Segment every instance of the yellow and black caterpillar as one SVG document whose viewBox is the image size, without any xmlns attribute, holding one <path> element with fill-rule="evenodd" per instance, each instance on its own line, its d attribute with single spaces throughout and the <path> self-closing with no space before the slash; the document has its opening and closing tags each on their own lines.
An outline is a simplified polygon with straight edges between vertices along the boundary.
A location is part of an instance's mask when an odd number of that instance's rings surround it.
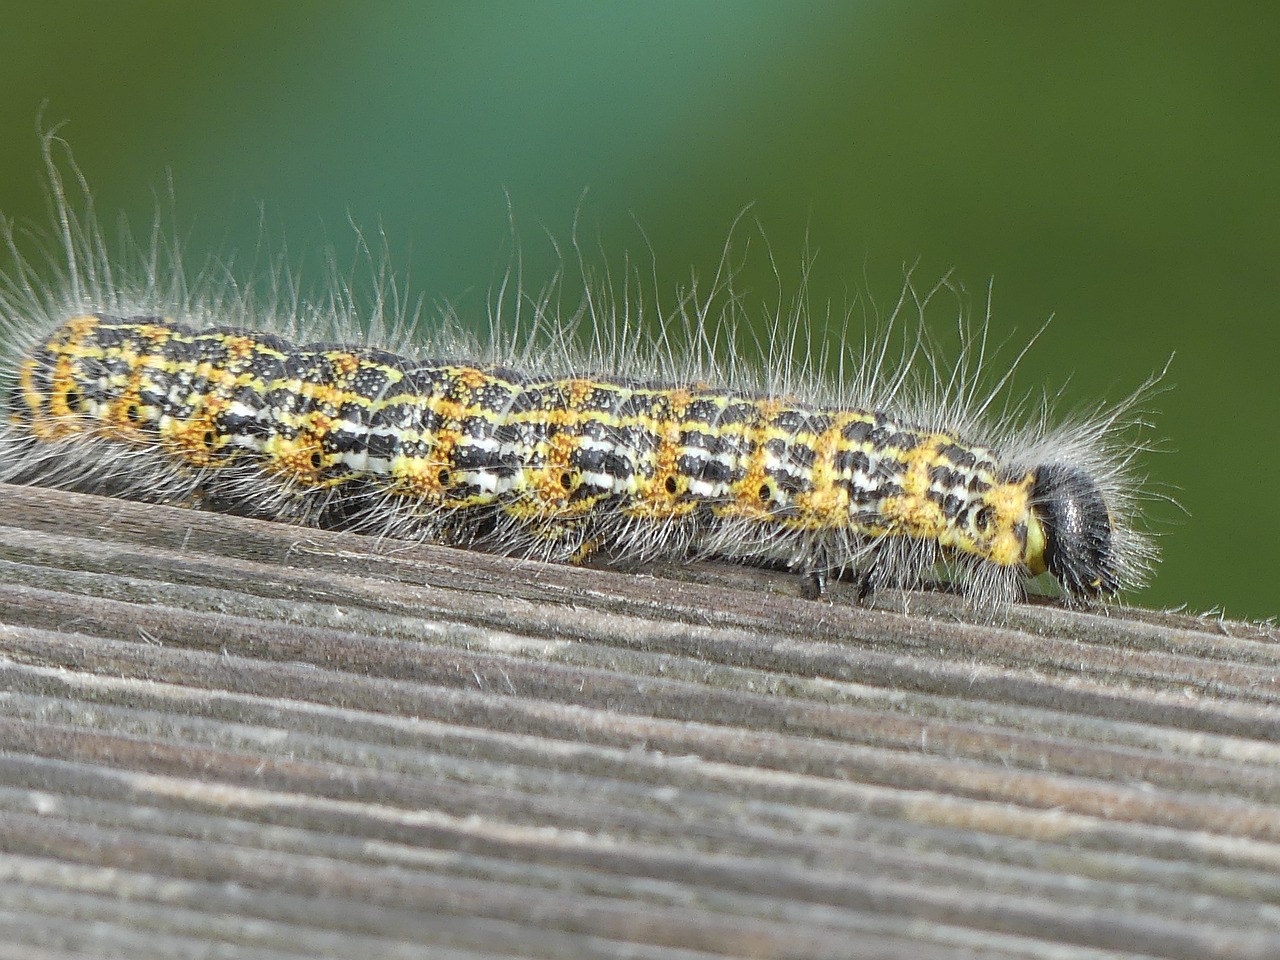
<svg viewBox="0 0 1280 960">
<path fill-rule="evenodd" d="M 25 349 L 10 388 L 7 445 L 0 472 L 16 482 L 55 483 L 135 497 L 174 499 L 310 524 L 572 562 L 594 555 L 629 560 L 714 556 L 784 564 L 817 580 L 848 571 L 859 577 L 863 594 L 878 584 L 913 585 L 941 563 L 957 571 L 962 587 L 1007 589 L 1047 570 L 1071 600 L 1108 596 L 1135 580 L 1142 564 L 1141 540 L 1128 526 L 1128 492 L 1097 462 L 1045 441 L 1011 454 L 890 413 L 694 384 L 654 384 L 618 377 L 530 375 L 496 365 L 409 358 L 377 349 L 317 344 L 298 346 L 268 332 L 218 327 L 200 329 L 160 317 L 87 314 L 72 317 Z"/>
<path fill-rule="evenodd" d="M 52 131 L 43 137 L 53 230 L 27 232 L 0 218 L 6 261 L 0 274 L 0 482 L 39 484 L 557 561 L 667 562 L 706 556 L 784 566 L 811 577 L 819 593 L 830 576 L 854 576 L 863 595 L 879 586 L 911 587 L 941 580 L 983 605 L 1016 599 L 1031 579 L 1049 573 L 1070 602 L 1107 597 L 1143 583 L 1156 553 L 1140 526 L 1140 404 L 1154 380 L 1118 404 L 1055 421 L 1051 400 L 1008 400 L 1009 371 L 992 378 L 986 325 L 961 323 L 960 353 L 949 363 L 926 333 L 923 299 L 908 286 L 898 307 L 919 306 L 919 323 L 903 321 L 904 351 L 895 365 L 889 337 L 899 312 L 843 359 L 840 382 L 824 379 L 825 365 L 795 347 L 809 338 L 807 308 L 767 307 L 774 331 L 758 351 L 736 343 L 741 304 L 726 261 L 706 296 L 684 290 L 674 310 L 656 311 L 639 289 L 594 281 L 584 264 L 581 291 L 561 277 L 536 297 L 510 276 L 490 303 L 490 337 L 474 343 L 451 315 L 429 323 L 404 298 L 381 256 L 369 254 L 372 288 L 357 293 L 341 275 L 310 301 L 303 299 L 285 265 L 235 279 L 220 264 L 188 276 L 180 249 L 157 226 L 146 241 L 109 245 L 95 217 L 90 190 L 68 155 L 64 162 L 79 188 L 78 203 L 69 200 L 55 152 L 66 148 Z M 636 332 L 656 320 L 664 324 L 656 345 Z"/>
</svg>

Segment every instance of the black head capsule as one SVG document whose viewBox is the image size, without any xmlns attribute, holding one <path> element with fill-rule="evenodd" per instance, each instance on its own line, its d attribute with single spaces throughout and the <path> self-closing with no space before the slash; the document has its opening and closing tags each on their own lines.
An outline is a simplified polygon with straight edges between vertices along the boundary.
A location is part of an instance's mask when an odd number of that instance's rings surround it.
<svg viewBox="0 0 1280 960">
<path fill-rule="evenodd" d="M 1088 598 L 1115 594 L 1120 588 L 1113 551 L 1113 526 L 1109 509 L 1097 484 L 1084 470 L 1065 464 L 1048 464 L 1036 468 L 1030 506 L 1040 524 L 1043 536 L 1043 565 L 1059 582 L 1066 593 L 1075 598 Z"/>
</svg>

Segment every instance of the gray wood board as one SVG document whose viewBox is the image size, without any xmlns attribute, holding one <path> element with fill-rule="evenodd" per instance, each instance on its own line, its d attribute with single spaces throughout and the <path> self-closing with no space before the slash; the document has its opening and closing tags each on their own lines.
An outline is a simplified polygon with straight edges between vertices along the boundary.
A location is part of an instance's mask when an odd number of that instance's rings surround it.
<svg viewBox="0 0 1280 960">
<path fill-rule="evenodd" d="M 1278 958 L 1280 948 L 1280 635 L 1274 627 L 1119 608 L 1076 612 L 1045 604 L 1012 606 L 996 619 L 946 594 L 885 592 L 863 608 L 838 584 L 829 602 L 803 599 L 799 577 L 716 564 L 631 573 L 550 565 L 47 490 L 0 486 L 0 957 L 717 957 Z"/>
</svg>

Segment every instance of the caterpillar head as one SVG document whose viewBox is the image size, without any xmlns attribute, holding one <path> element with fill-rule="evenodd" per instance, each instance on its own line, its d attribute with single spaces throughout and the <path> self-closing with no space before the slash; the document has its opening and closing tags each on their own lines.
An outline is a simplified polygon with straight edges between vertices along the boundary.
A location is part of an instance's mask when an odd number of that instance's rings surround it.
<svg viewBox="0 0 1280 960">
<path fill-rule="evenodd" d="M 1057 579 L 1066 593 L 1077 600 L 1116 594 L 1120 586 L 1113 541 L 1114 523 L 1101 489 L 1092 477 L 1082 469 L 1061 462 L 1036 467 L 1030 507 L 1040 525 L 1043 542 L 1043 567 Z"/>
</svg>

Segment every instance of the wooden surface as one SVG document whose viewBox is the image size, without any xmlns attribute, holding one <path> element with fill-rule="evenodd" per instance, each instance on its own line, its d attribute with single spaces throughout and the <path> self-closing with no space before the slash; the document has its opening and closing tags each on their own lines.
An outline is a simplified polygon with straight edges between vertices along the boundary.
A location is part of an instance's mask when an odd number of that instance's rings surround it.
<svg viewBox="0 0 1280 960">
<path fill-rule="evenodd" d="M 0 488 L 0 957 L 352 957 L 935 958 L 1280 958 L 1280 634 L 1273 628 L 1142 612 L 1087 613 L 1019 606 L 994 626 L 945 595 L 883 593 L 872 610 L 851 605 L 843 588 L 828 602 L 801 599 L 797 577 L 709 564 L 689 569 L 690 581 L 537 564 L 41 490 Z"/>
</svg>

